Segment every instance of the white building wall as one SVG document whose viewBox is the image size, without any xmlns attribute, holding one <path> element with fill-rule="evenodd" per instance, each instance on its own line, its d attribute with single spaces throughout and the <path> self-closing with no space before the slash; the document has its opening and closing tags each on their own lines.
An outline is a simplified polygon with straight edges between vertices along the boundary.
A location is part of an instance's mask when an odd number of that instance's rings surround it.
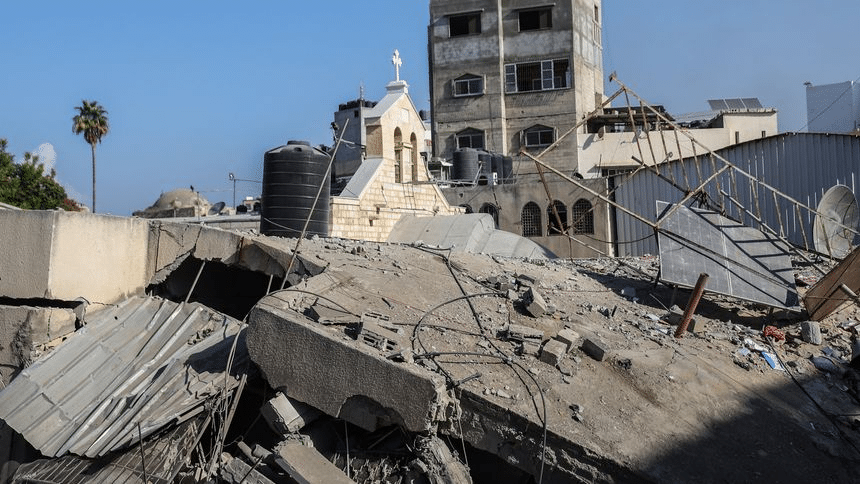
<svg viewBox="0 0 860 484">
<path fill-rule="evenodd" d="M 817 133 L 846 133 L 856 130 L 860 125 L 860 85 L 852 81 L 815 86 L 809 84 L 806 89 L 807 107 L 807 131 Z"/>
</svg>

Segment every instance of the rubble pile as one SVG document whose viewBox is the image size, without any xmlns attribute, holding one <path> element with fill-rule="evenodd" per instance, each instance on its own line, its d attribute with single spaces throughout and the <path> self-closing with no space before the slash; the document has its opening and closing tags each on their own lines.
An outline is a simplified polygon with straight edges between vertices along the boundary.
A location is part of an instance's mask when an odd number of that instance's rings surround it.
<svg viewBox="0 0 860 484">
<path fill-rule="evenodd" d="M 204 229 L 205 234 L 177 242 L 175 264 L 163 256 L 147 287 L 161 296 L 136 296 L 114 304 L 95 304 L 77 319 L 72 309 L 61 313 L 73 322 L 62 343 L 39 348 L 28 368 L 19 368 L 0 396 L 0 415 L 7 425 L 1 438 L 10 443 L 4 471 L 9 482 L 210 482 L 347 482 L 374 483 L 593 482 L 856 481 L 860 454 L 860 382 L 857 355 L 858 307 L 850 303 L 818 322 L 807 319 L 802 311 L 780 311 L 706 292 L 684 336 L 675 337 L 689 291 L 657 284 L 658 257 L 574 260 L 521 259 L 463 253 L 430 247 L 315 238 L 302 242 L 300 270 L 284 275 L 295 241 Z M 232 273 L 208 265 L 238 265 L 259 295 L 253 304 L 225 302 Z M 202 239 L 214 254 L 203 269 L 180 269 Z M 239 294 L 243 301 L 255 293 L 246 288 Z M 258 280 L 246 274 L 266 270 Z"/>
</svg>

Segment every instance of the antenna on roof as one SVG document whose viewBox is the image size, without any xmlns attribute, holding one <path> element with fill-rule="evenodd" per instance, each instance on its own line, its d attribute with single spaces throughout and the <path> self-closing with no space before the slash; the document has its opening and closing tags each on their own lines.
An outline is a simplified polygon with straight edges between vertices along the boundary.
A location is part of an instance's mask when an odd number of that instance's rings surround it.
<svg viewBox="0 0 860 484">
<path fill-rule="evenodd" d="M 359 100 L 364 100 L 364 93 L 365 89 L 363 81 L 360 83 L 359 94 Z"/>
</svg>

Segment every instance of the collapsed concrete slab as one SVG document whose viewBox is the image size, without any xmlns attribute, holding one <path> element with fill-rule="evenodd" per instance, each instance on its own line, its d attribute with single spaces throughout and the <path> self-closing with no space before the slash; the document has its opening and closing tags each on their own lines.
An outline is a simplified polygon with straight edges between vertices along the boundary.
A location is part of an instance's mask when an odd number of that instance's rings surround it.
<svg viewBox="0 0 860 484">
<path fill-rule="evenodd" d="M 19 370 L 29 365 L 37 355 L 37 348 L 63 337 L 75 331 L 76 317 L 72 309 L 53 307 L 13 306 L 0 306 L 0 365 L 0 386 L 5 387 L 11 381 L 11 377 Z"/>
<path fill-rule="evenodd" d="M 445 398 L 444 383 L 437 375 L 418 367 L 393 364 L 384 357 L 365 350 L 360 342 L 340 333 L 330 331 L 291 307 L 297 297 L 302 297 L 302 293 L 281 291 L 263 298 L 249 315 L 248 348 L 252 359 L 260 368 L 269 384 L 274 387 L 283 387 L 290 397 L 309 404 L 330 415 L 339 417 L 367 430 L 372 430 L 394 424 L 414 432 L 430 431 L 436 421 L 440 403 Z M 312 285 L 301 289 L 312 292 L 321 289 Z"/>
</svg>

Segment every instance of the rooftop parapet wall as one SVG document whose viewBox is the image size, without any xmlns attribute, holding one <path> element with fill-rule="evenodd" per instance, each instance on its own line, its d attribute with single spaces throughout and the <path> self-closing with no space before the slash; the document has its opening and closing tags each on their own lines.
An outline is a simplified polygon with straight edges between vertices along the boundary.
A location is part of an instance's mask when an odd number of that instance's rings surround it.
<svg viewBox="0 0 860 484">
<path fill-rule="evenodd" d="M 234 232 L 192 224 L 170 223 L 140 219 L 80 213 L 29 211 L 0 211 L 0 270 L 0 297 L 15 299 L 46 299 L 68 301 L 83 298 L 92 303 L 112 304 L 135 295 L 142 295 L 148 285 L 161 281 L 184 260 L 189 257 L 207 261 L 215 261 L 282 278 L 292 253 L 288 239 L 243 236 Z M 310 259 L 298 256 L 292 267 L 294 272 L 318 273 Z"/>
<path fill-rule="evenodd" d="M 61 300 L 72 300 L 82 297 L 92 302 L 112 303 L 143 292 L 147 281 L 148 264 L 147 251 L 149 235 L 147 222 L 136 219 L 100 215 L 45 211 L 1 211 L 0 216 L 0 244 L 5 248 L 0 253 L 0 296 L 15 298 L 43 298 Z"/>
</svg>

